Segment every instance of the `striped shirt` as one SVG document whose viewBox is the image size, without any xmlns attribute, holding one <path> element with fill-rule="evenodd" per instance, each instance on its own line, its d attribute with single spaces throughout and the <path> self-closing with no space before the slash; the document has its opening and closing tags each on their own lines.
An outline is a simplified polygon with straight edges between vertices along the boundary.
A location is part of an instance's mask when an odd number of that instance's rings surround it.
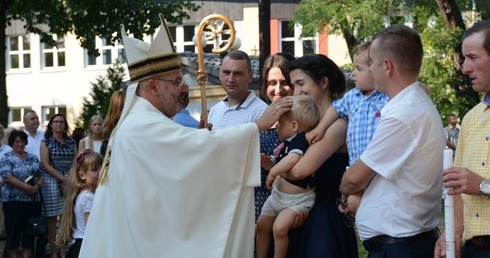
<svg viewBox="0 0 490 258">
<path fill-rule="evenodd" d="M 468 112 L 463 119 L 456 152 L 454 166 L 457 167 L 464 167 L 474 172 L 487 179 L 490 179 L 490 171 L 489 167 L 490 159 L 490 108 L 482 102 Z M 462 194 L 462 198 L 464 203 L 464 230 L 463 239 L 470 239 L 475 236 L 490 235 L 490 199 L 482 197 L 478 195 L 470 195 Z"/>
<path fill-rule="evenodd" d="M 347 133 L 346 145 L 347 145 L 349 156 L 349 164 L 352 165 L 360 156 L 364 151 L 371 140 L 376 127 L 380 118 L 379 112 L 388 101 L 388 96 L 375 90 L 369 97 L 364 96 L 358 88 L 353 88 L 346 93 L 342 99 L 335 100 L 332 104 L 339 116 L 345 119 L 349 119 Z"/>
<path fill-rule="evenodd" d="M 249 91 L 248 97 L 241 103 L 230 107 L 228 104 L 228 97 L 214 105 L 211 109 L 209 113 L 208 122 L 213 125 L 212 129 L 217 129 L 229 127 L 243 124 L 255 121 L 260 117 L 268 105 L 258 97 L 257 97 L 253 91 Z"/>
<path fill-rule="evenodd" d="M 458 136 L 459 138 L 460 129 L 455 126 L 453 127 L 450 125 L 444 128 L 444 130 L 445 136 L 448 141 L 455 146 L 457 146 Z"/>
</svg>

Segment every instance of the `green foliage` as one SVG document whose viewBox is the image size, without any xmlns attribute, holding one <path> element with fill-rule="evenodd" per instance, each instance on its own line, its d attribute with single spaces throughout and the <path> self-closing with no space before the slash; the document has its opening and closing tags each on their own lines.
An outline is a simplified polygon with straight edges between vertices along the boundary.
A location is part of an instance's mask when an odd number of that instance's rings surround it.
<svg viewBox="0 0 490 258">
<path fill-rule="evenodd" d="M 474 1 L 475 7 L 475 9 L 479 11 L 480 14 L 482 19 L 489 19 L 490 17 L 490 1 L 486 0 L 466 0 L 462 1 L 464 2 L 467 9 L 470 10 L 473 8 L 472 5 Z"/>
<path fill-rule="evenodd" d="M 10 25 L 12 20 L 20 20 L 26 23 L 24 27 L 28 33 L 35 33 L 40 35 L 42 42 L 52 45 L 56 45 L 52 35 L 65 35 L 72 32 L 80 42 L 81 47 L 86 48 L 89 55 L 99 56 L 99 52 L 95 46 L 95 40 L 97 36 L 106 39 L 111 39 L 111 43 L 120 38 L 120 25 L 124 24 L 128 33 L 132 33 L 137 38 L 141 38 L 145 35 L 152 35 L 161 24 L 157 14 L 162 13 L 169 23 L 181 23 L 184 18 L 189 18 L 190 13 L 197 11 L 199 7 L 189 1 L 172 0 L 164 3 L 157 3 L 153 0 L 122 0 L 118 1 L 102 0 L 1 0 L 0 4 L 0 31 L 6 31 L 6 25 Z M 9 109 L 7 104 L 8 100 L 6 89 L 5 54 L 0 54 L 0 124 L 7 126 Z M 5 34 L 0 33 L 0 42 L 6 42 Z"/>
<path fill-rule="evenodd" d="M 69 32 L 75 34 L 80 42 L 81 46 L 88 49 L 91 55 L 99 55 L 95 47 L 95 37 L 110 38 L 112 42 L 120 38 L 120 25 L 124 24 L 126 30 L 133 34 L 135 38 L 141 38 L 145 35 L 152 35 L 161 24 L 157 14 L 162 13 L 169 23 L 181 23 L 183 19 L 190 18 L 188 14 L 196 11 L 200 8 L 193 3 L 175 0 L 158 4 L 153 0 L 127 0 L 119 1 L 97 0 L 34 0 L 20 0 L 14 1 L 9 10 L 8 22 L 12 19 L 18 19 L 26 22 L 25 28 L 29 31 L 41 35 L 42 41 L 53 45 L 57 43 L 53 41 L 51 34 L 64 35 Z"/>
<path fill-rule="evenodd" d="M 306 35 L 322 31 L 326 25 L 330 34 L 334 33 L 344 36 L 352 58 L 354 48 L 363 41 L 370 40 L 375 33 L 389 24 L 400 23 L 409 23 L 420 33 L 424 47 L 425 55 L 419 80 L 426 83 L 430 88 L 430 96 L 443 118 L 452 113 L 462 116 L 479 101 L 478 95 L 473 92 L 470 85 L 456 68 L 454 59 L 455 51 L 461 44 L 462 30 L 449 30 L 443 18 L 435 0 L 414 0 L 410 1 L 388 0 L 302 0 L 294 15 L 294 21 L 303 25 L 303 34 Z M 490 5 L 489 1 L 475 0 L 477 11 L 482 17 L 489 16 Z M 461 10 L 469 10 L 473 8 L 471 0 L 455 0 Z"/>
<path fill-rule="evenodd" d="M 125 70 L 123 65 L 122 65 L 117 61 L 110 66 L 108 68 L 105 76 L 100 76 L 96 78 L 96 82 L 91 83 L 92 92 L 89 94 L 90 98 L 84 97 L 83 100 L 83 110 L 75 124 L 77 127 L 81 127 L 85 129 L 88 129 L 91 117 L 97 114 L 104 118 L 107 112 L 112 94 L 116 91 L 120 89 L 122 84 Z"/>
<path fill-rule="evenodd" d="M 455 44 L 461 44 L 461 30 L 452 31 L 445 27 L 442 22 L 438 22 L 436 26 L 432 27 L 426 27 L 420 32 L 424 48 L 425 55 L 419 79 L 429 85 L 431 90 L 429 95 L 435 104 L 445 122 L 448 115 L 452 113 L 462 117 L 471 108 L 478 103 L 478 99 L 462 96 L 455 89 L 466 83 L 463 79 L 463 77 L 458 74 L 454 67 L 454 50 Z"/>
</svg>

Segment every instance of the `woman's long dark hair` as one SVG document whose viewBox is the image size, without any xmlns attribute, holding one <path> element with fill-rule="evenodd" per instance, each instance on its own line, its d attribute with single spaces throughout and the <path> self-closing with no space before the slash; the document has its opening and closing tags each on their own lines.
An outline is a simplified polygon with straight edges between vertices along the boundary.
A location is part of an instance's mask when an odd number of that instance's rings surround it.
<svg viewBox="0 0 490 258">
<path fill-rule="evenodd" d="M 63 135 L 63 138 L 66 138 L 70 136 L 68 132 L 69 130 L 69 128 L 65 115 L 59 113 L 54 115 L 53 115 L 49 121 L 45 134 L 45 138 L 50 138 L 53 134 L 53 132 L 51 126 L 53 124 L 53 120 L 57 117 L 62 117 L 64 121 L 65 125 L 65 129 L 62 135 Z"/>
<path fill-rule="evenodd" d="M 320 83 L 323 77 L 327 77 L 329 81 L 329 91 L 333 99 L 338 99 L 342 97 L 346 89 L 346 81 L 344 73 L 340 69 L 331 59 L 324 55 L 320 54 L 310 54 L 296 59 L 291 62 L 289 69 L 291 71 L 298 69 L 302 70 L 304 72 L 317 83 Z"/>
</svg>

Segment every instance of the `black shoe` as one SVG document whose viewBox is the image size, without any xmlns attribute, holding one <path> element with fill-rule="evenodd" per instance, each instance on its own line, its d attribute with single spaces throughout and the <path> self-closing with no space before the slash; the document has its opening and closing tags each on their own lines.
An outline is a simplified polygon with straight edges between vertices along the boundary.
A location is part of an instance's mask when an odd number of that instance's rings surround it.
<svg viewBox="0 0 490 258">
<path fill-rule="evenodd" d="M 2 258 L 7 258 L 11 257 L 10 254 L 9 250 L 5 249 L 3 251 Z"/>
<path fill-rule="evenodd" d="M 42 258 L 49 257 L 47 258 L 51 257 L 51 254 L 50 254 L 45 251 L 36 251 L 35 256 L 37 258 Z"/>
</svg>

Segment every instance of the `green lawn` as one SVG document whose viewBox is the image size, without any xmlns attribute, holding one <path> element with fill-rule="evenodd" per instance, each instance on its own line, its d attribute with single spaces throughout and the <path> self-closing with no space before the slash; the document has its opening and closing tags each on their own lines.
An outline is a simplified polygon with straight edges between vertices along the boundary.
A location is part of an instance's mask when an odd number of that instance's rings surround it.
<svg viewBox="0 0 490 258">
<path fill-rule="evenodd" d="M 357 234 L 357 229 L 356 232 L 357 240 L 358 250 L 359 256 L 357 257 L 362 258 L 367 258 L 368 254 L 368 253 L 364 248 L 362 244 L 362 242 L 359 238 Z"/>
</svg>

